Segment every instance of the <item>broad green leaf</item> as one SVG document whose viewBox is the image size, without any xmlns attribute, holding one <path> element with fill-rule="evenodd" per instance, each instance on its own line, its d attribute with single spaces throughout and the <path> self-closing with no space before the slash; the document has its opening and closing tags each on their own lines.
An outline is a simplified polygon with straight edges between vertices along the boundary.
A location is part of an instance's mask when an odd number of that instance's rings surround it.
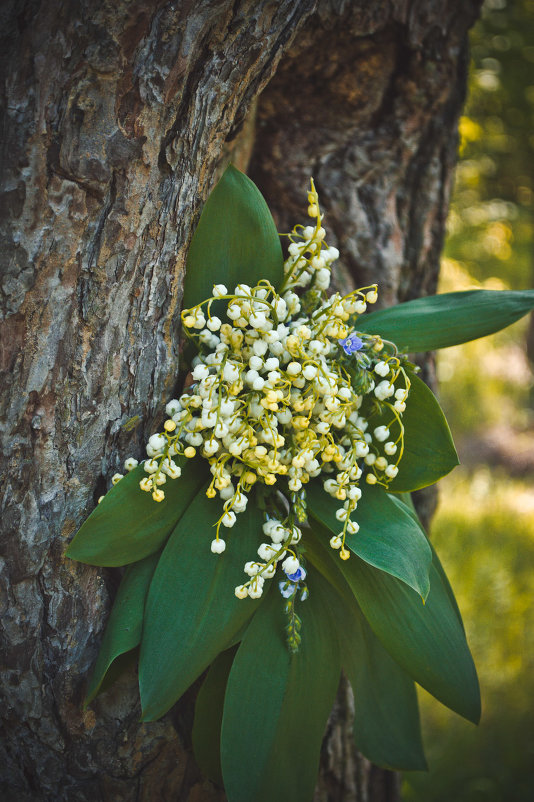
<svg viewBox="0 0 534 802">
<path fill-rule="evenodd" d="M 404 492 L 417 490 L 434 483 L 451 471 L 459 462 L 448 424 L 435 396 L 425 383 L 414 374 L 410 373 L 411 387 L 406 403 L 406 409 L 402 416 L 402 422 L 404 426 L 404 452 L 399 464 L 397 477 L 389 483 L 388 488 L 391 492 Z M 391 431 L 397 434 L 398 428 L 392 412 L 386 408 L 382 414 L 373 416 L 370 426 L 374 428 L 380 425 L 391 425 Z M 363 414 L 366 414 L 367 407 L 363 407 Z"/>
<path fill-rule="evenodd" d="M 219 655 L 211 666 L 197 696 L 195 706 L 195 714 L 192 733 L 192 741 L 195 758 L 203 774 L 213 782 L 222 787 L 223 783 L 220 755 L 220 742 L 224 700 L 228 678 L 236 652 L 236 647 L 225 651 Z"/>
<path fill-rule="evenodd" d="M 476 723 L 480 715 L 480 696 L 476 672 L 461 623 L 437 568 L 433 563 L 430 572 L 430 591 L 425 605 L 406 584 L 358 559 L 352 557 L 342 565 L 341 569 L 371 627 L 383 645 L 395 660 L 410 676 L 444 704 L 466 718 Z"/>
<path fill-rule="evenodd" d="M 201 459 L 176 458 L 176 463 L 182 466 L 182 476 L 175 480 L 168 480 L 164 487 L 165 499 L 155 503 L 150 494 L 140 489 L 139 482 L 146 475 L 141 465 L 129 473 L 109 491 L 84 523 L 70 544 L 66 552 L 68 557 L 88 564 L 102 566 L 120 566 L 138 561 L 158 550 L 162 545 L 207 478 L 207 467 Z"/>
<path fill-rule="evenodd" d="M 406 674 L 384 648 L 362 615 L 357 624 L 354 619 L 349 619 L 345 647 L 343 653 L 343 666 L 354 691 L 355 703 L 354 736 L 357 748 L 374 763 L 387 768 L 406 771 L 427 769 L 422 742 L 417 695 L 413 680 Z"/>
<path fill-rule="evenodd" d="M 221 761 L 226 792 L 231 802 L 271 802 L 275 801 L 308 802 L 312 799 L 318 771 L 321 744 L 327 719 L 335 697 L 341 672 L 338 641 L 330 609 L 328 584 L 312 567 L 309 574 L 310 596 L 305 602 L 297 603 L 299 615 L 302 619 L 302 642 L 297 654 L 290 654 L 285 643 L 283 601 L 275 587 L 253 618 L 236 655 L 229 677 L 224 707 L 221 741 Z"/>
<path fill-rule="evenodd" d="M 374 312 L 358 320 L 358 330 L 370 333 L 379 333 L 383 338 L 393 341 L 403 352 L 422 352 L 456 345 L 491 334 L 510 325 L 534 308 L 534 290 L 516 291 L 473 290 L 448 293 L 416 299 L 390 308 Z"/>
<path fill-rule="evenodd" d="M 433 563 L 440 576 L 452 606 L 456 613 L 463 630 L 465 631 L 461 614 L 452 587 L 439 558 L 432 543 L 429 539 L 425 530 L 417 514 L 411 497 L 409 493 L 403 493 L 390 496 L 393 501 L 404 508 L 412 517 L 419 526 L 421 530 L 427 539 L 431 550 Z"/>
<path fill-rule="evenodd" d="M 399 770 L 419 770 L 427 768 L 422 745 L 417 697 L 414 683 L 385 650 L 369 626 L 341 572 L 339 555 L 329 547 L 327 535 L 324 529 L 315 525 L 313 531 L 306 531 L 307 557 L 323 574 L 326 565 L 328 577 L 335 573 L 336 598 L 332 597 L 340 640 L 343 667 L 354 691 L 355 703 L 354 737 L 358 749 L 373 763 L 387 768 Z"/>
<path fill-rule="evenodd" d="M 86 695 L 85 705 L 89 704 L 101 690 L 112 666 L 118 658 L 138 646 L 141 641 L 143 614 L 147 592 L 160 554 L 156 553 L 128 567 L 122 579 L 109 617 Z"/>
<path fill-rule="evenodd" d="M 276 288 L 283 278 L 283 255 L 275 224 L 265 201 L 255 184 L 231 164 L 227 169 L 207 200 L 189 249 L 184 287 L 183 308 L 190 308 L 210 297 L 214 283 L 224 283 L 231 293 L 237 283 L 244 282 L 253 286 L 263 279 L 269 280 Z"/>
<path fill-rule="evenodd" d="M 210 545 L 215 535 L 214 525 L 222 513 L 220 499 L 208 499 L 202 490 L 187 510 L 172 533 L 158 563 L 147 599 L 140 656 L 139 678 L 144 720 L 154 720 L 162 716 L 213 661 L 219 653 L 229 647 L 237 633 L 258 607 L 259 602 L 249 598 L 242 600 L 236 598 L 234 588 L 248 579 L 243 571 L 244 563 L 254 558 L 262 536 L 262 515 L 251 495 L 246 512 L 237 515 L 235 526 L 229 530 L 222 528 L 221 534 L 227 542 L 226 551 L 221 555 L 211 554 Z"/>
<path fill-rule="evenodd" d="M 428 575 L 432 557 L 427 540 L 420 528 L 408 512 L 394 503 L 391 497 L 381 486 L 363 484 L 362 489 L 362 496 L 352 517 L 361 527 L 356 535 L 347 535 L 346 546 L 355 554 L 370 564 L 400 579 L 420 594 L 424 600 L 430 591 Z M 337 535 L 342 531 L 342 525 L 336 518 L 336 511 L 342 506 L 342 502 L 335 500 L 324 491 L 320 482 L 314 482 L 313 488 L 308 495 L 308 509 L 311 516 L 329 529 L 331 533 Z"/>
</svg>

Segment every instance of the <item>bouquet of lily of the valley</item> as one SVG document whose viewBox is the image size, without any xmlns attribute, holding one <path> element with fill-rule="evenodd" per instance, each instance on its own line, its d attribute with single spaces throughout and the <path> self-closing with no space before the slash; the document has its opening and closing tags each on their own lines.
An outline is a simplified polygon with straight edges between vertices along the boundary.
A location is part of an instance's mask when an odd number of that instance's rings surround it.
<svg viewBox="0 0 534 802">
<path fill-rule="evenodd" d="M 87 694 L 89 703 L 130 658 L 138 658 L 143 719 L 150 722 L 164 714 L 198 678 L 204 677 L 196 702 L 193 742 L 200 768 L 225 789 L 230 802 L 285 800 L 309 802 L 313 794 L 323 733 L 343 670 L 355 690 L 355 744 L 372 762 L 391 768 L 425 768 L 414 681 L 465 718 L 478 721 L 480 705 L 477 677 L 451 587 L 412 507 L 409 493 L 435 482 L 458 463 L 448 426 L 437 402 L 406 355 L 461 343 L 505 327 L 534 307 L 534 292 L 460 292 L 416 300 L 386 310 L 367 312 L 379 297 L 376 285 L 342 294 L 329 291 L 332 265 L 340 254 L 327 241 L 313 180 L 308 197 L 310 223 L 289 233 L 286 261 L 270 212 L 254 183 L 230 166 L 205 205 L 188 257 L 182 321 L 191 361 L 190 384 L 179 398 L 168 401 L 162 431 L 149 437 L 144 462 L 131 458 L 69 546 L 69 557 L 97 566 L 129 566 L 122 579 Z"/>
</svg>

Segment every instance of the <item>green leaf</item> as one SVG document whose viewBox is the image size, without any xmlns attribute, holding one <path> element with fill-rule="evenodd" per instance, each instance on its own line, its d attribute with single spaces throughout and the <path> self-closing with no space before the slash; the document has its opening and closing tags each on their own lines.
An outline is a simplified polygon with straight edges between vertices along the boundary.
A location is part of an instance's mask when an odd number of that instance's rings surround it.
<svg viewBox="0 0 534 802">
<path fill-rule="evenodd" d="M 464 717 L 476 723 L 480 716 L 480 695 L 476 671 L 468 648 L 463 629 L 437 567 L 433 564 L 430 571 L 430 591 L 425 606 L 406 584 L 355 557 L 342 564 L 341 569 L 371 627 L 388 652 L 407 673 L 440 701 Z"/>
<path fill-rule="evenodd" d="M 353 619 L 349 620 L 343 658 L 343 665 L 354 692 L 355 700 L 354 736 L 357 748 L 375 764 L 394 770 L 425 770 L 427 766 L 422 743 L 417 695 L 414 683 L 384 648 L 362 616 L 357 624 Z"/>
<path fill-rule="evenodd" d="M 283 602 L 275 587 L 253 618 L 236 655 L 229 677 L 224 707 L 221 741 L 221 759 L 226 792 L 231 802 L 272 802 L 276 800 L 290 800 L 294 802 L 309 802 L 312 798 L 318 772 L 320 749 L 326 723 L 337 691 L 340 675 L 339 647 L 328 597 L 330 589 L 324 579 L 311 567 L 309 576 L 311 592 L 309 599 L 302 603 L 297 602 L 299 615 L 302 619 L 302 641 L 298 653 L 290 655 L 285 642 Z"/>
<path fill-rule="evenodd" d="M 235 598 L 234 588 L 246 579 L 243 569 L 244 563 L 253 558 L 262 537 L 262 515 L 251 495 L 246 511 L 237 516 L 234 528 L 220 532 L 227 540 L 226 551 L 221 555 L 211 554 L 210 545 L 215 535 L 214 525 L 222 513 L 220 499 L 208 499 L 202 491 L 189 507 L 170 537 L 158 564 L 147 598 L 139 666 L 140 689 L 144 721 L 155 720 L 164 714 L 221 652 L 231 644 L 236 634 L 257 608 L 259 602 L 249 598 L 242 600 Z"/>
<path fill-rule="evenodd" d="M 424 600 L 427 596 L 430 588 L 428 576 L 432 555 L 426 538 L 409 513 L 394 503 L 392 499 L 381 486 L 364 484 L 362 488 L 362 496 L 352 517 L 361 527 L 356 535 L 347 535 L 346 546 L 355 554 L 368 563 L 400 579 L 420 594 Z M 336 518 L 336 512 L 341 506 L 341 502 L 335 500 L 324 491 L 320 482 L 314 482 L 314 487 L 307 497 L 308 509 L 311 516 L 322 523 L 336 536 L 342 529 L 342 525 Z"/>
<path fill-rule="evenodd" d="M 437 400 L 432 392 L 422 380 L 410 372 L 411 387 L 406 403 L 406 409 L 402 416 L 402 422 L 404 426 L 404 452 L 399 464 L 397 476 L 389 483 L 388 488 L 391 492 L 408 492 L 420 489 L 434 483 L 447 474 L 460 463 L 447 422 Z M 392 426 L 394 431 L 399 431 L 392 412 L 386 408 L 381 414 L 372 416 L 372 428 L 382 425 Z M 366 403 L 361 414 L 366 415 Z"/>
<path fill-rule="evenodd" d="M 213 782 L 222 787 L 223 783 L 220 754 L 220 743 L 224 701 L 228 678 L 237 649 L 233 648 L 225 651 L 219 655 L 211 666 L 197 696 L 195 707 L 195 714 L 192 735 L 193 748 L 196 760 L 203 774 Z"/>
<path fill-rule="evenodd" d="M 110 669 L 119 656 L 123 655 L 138 646 L 141 640 L 144 607 L 149 585 L 160 555 L 156 553 L 132 565 L 127 569 L 121 581 L 108 621 L 86 695 L 85 705 L 89 704 L 98 694 L 109 674 Z"/>
<path fill-rule="evenodd" d="M 385 650 L 369 626 L 341 572 L 339 555 L 329 547 L 326 532 L 322 527 L 315 525 L 313 531 L 305 532 L 308 559 L 323 573 L 326 565 L 329 578 L 335 573 L 334 584 L 336 588 L 335 598 L 331 597 L 334 605 L 337 628 L 341 630 L 340 638 L 343 667 L 354 691 L 355 705 L 354 736 L 357 748 L 370 760 L 377 765 L 396 770 L 419 770 L 427 768 L 422 745 L 418 705 L 414 683 Z"/>
<path fill-rule="evenodd" d="M 448 293 L 416 299 L 387 309 L 376 311 L 358 320 L 358 329 L 365 332 L 380 334 L 383 338 L 393 341 L 402 352 L 422 352 L 456 345 L 491 334 L 510 325 L 534 308 L 534 290 L 515 291 L 472 290 L 468 291 Z"/>
<path fill-rule="evenodd" d="M 409 513 L 420 528 L 427 540 L 432 553 L 432 557 L 433 563 L 440 576 L 452 606 L 456 613 L 463 630 L 465 631 L 461 614 L 452 587 L 440 560 L 417 514 L 410 494 L 406 493 L 392 495 L 391 498 L 394 502 L 402 507 Z"/>
<path fill-rule="evenodd" d="M 150 494 L 140 489 L 139 482 L 146 474 L 141 465 L 128 474 L 110 489 L 82 526 L 66 551 L 68 557 L 88 564 L 102 566 L 120 566 L 138 561 L 158 550 L 162 545 L 206 479 L 207 473 L 205 462 L 199 459 L 175 458 L 176 463 L 182 466 L 182 476 L 175 480 L 168 480 L 164 487 L 165 497 L 162 502 L 155 502 Z"/>
<path fill-rule="evenodd" d="M 254 286 L 262 279 L 268 280 L 276 287 L 281 283 L 283 276 L 283 255 L 275 224 L 265 201 L 255 184 L 245 175 L 230 164 L 208 198 L 190 246 L 187 262 L 184 289 L 183 308 L 190 308 L 210 297 L 214 283 L 224 283 L 231 293 L 240 281 Z"/>
<path fill-rule="evenodd" d="M 398 476 L 388 485 L 391 492 L 404 492 L 420 489 L 434 483 L 447 474 L 460 463 L 448 424 L 435 396 L 425 383 L 415 375 L 410 373 L 411 386 L 402 420 L 405 430 L 404 452 L 399 467 Z"/>
</svg>

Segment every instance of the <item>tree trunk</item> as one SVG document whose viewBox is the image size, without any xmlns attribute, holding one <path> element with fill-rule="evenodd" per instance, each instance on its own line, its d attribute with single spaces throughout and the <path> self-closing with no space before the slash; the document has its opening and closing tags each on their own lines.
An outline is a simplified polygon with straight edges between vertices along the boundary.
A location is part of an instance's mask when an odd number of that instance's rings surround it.
<svg viewBox="0 0 534 802">
<path fill-rule="evenodd" d="M 86 567 L 64 558 L 64 548 L 128 453 L 138 453 L 175 387 L 179 361 L 179 314 L 185 255 L 204 200 L 229 153 L 260 185 L 282 231 L 304 218 L 306 184 L 313 173 L 327 217 L 329 240 L 343 253 L 342 275 L 358 284 L 379 283 L 383 305 L 435 291 L 466 71 L 466 31 L 476 15 L 479 0 L 353 0 L 183 0 L 179 2 L 131 0 L 12 0 L 3 4 L 1 196 L 3 248 L 1 318 L 2 544 L 3 703 L 2 786 L 4 800 L 147 800 L 217 800 L 223 796 L 199 776 L 187 740 L 191 703 L 186 698 L 160 722 L 140 725 L 134 674 L 129 674 L 85 712 L 81 708 L 87 674 L 95 656 L 120 572 Z M 369 766 L 350 745 L 350 692 L 343 686 L 326 735 L 316 800 L 391 802 L 398 796 L 395 776 Z"/>
</svg>

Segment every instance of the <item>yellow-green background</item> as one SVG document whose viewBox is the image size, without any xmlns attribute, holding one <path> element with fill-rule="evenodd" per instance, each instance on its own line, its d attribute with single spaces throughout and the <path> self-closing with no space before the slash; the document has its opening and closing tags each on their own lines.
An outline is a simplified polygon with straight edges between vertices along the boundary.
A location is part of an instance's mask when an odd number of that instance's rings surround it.
<svg viewBox="0 0 534 802">
<path fill-rule="evenodd" d="M 480 677 L 483 701 L 482 721 L 478 728 L 466 723 L 421 691 L 423 729 L 430 772 L 405 775 L 402 788 L 404 802 L 530 802 L 534 797 L 534 403 L 532 366 L 527 356 L 527 340 L 534 358 L 534 334 L 529 336 L 527 318 L 495 336 L 441 352 L 439 359 L 440 396 L 464 464 L 441 484 L 441 499 L 431 535 L 455 589 Z M 486 0 L 481 18 L 471 34 L 471 65 L 468 101 L 460 127 L 461 150 L 442 274 L 441 291 L 474 287 L 522 289 L 534 287 L 534 0 Z"/>
</svg>

